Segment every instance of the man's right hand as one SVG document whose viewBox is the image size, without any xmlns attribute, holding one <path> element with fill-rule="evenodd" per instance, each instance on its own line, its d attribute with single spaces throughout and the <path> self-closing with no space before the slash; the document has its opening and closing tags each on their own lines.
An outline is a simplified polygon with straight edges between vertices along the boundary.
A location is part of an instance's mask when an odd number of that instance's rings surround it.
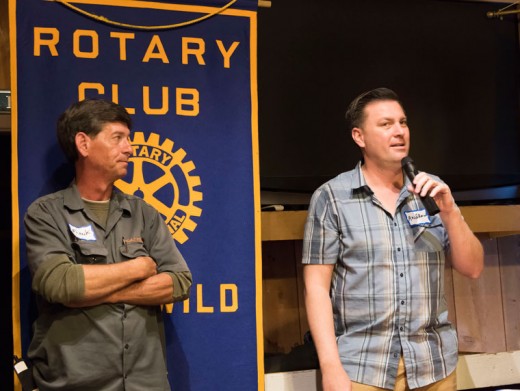
<svg viewBox="0 0 520 391">
<path fill-rule="evenodd" d="M 343 368 L 339 366 L 339 368 L 333 370 L 331 369 L 322 371 L 322 381 L 323 391 L 352 391 L 352 382 L 347 374 Z"/>
<path fill-rule="evenodd" d="M 142 272 L 142 278 L 139 279 L 144 279 L 148 278 L 157 274 L 157 265 L 155 261 L 151 257 L 147 256 L 140 256 L 130 261 L 133 262 L 139 267 Z"/>
</svg>

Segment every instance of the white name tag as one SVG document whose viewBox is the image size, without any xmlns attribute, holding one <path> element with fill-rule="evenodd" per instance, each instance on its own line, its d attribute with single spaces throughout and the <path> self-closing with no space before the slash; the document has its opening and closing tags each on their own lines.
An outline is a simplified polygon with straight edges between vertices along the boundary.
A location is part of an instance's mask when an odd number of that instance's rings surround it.
<svg viewBox="0 0 520 391">
<path fill-rule="evenodd" d="M 81 240 L 94 241 L 96 240 L 95 234 L 91 225 L 86 226 L 82 227 L 75 227 L 70 224 L 69 225 L 70 229 L 74 236 L 79 239 Z"/>
<path fill-rule="evenodd" d="M 414 227 L 415 226 L 422 226 L 427 225 L 431 223 L 430 217 L 426 210 L 427 209 L 419 209 L 421 210 L 417 210 L 404 212 L 406 218 L 410 226 Z"/>
</svg>

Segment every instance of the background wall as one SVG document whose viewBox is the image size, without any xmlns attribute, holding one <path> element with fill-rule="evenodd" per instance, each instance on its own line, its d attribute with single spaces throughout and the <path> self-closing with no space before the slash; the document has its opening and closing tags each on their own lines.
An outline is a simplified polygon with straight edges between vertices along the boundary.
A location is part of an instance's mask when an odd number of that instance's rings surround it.
<svg viewBox="0 0 520 391">
<path fill-rule="evenodd" d="M 518 20 L 515 15 L 491 20 L 485 15 L 504 6 L 495 3 L 423 0 L 353 0 L 349 1 L 331 0 L 325 3 L 319 0 L 284 0 L 273 4 L 272 9 L 260 10 L 259 25 L 259 84 L 261 185 L 265 190 L 311 191 L 326 180 L 354 166 L 360 158 L 359 149 L 352 141 L 344 120 L 344 113 L 349 102 L 361 92 L 381 86 L 393 88 L 402 100 L 408 116 L 411 132 L 411 154 L 419 169 L 440 175 L 455 191 L 507 184 L 520 183 L 519 78 Z"/>
<path fill-rule="evenodd" d="M 492 184 L 520 183 L 519 52 L 517 15 L 502 19 L 488 19 L 485 13 L 503 8 L 507 3 L 495 3 L 423 0 L 331 0 L 325 3 L 319 0 L 284 0 L 273 2 L 272 8 L 259 10 L 259 82 L 261 185 L 264 190 L 307 193 L 331 177 L 354 166 L 359 158 L 358 148 L 352 142 L 344 120 L 345 107 L 358 93 L 380 86 L 391 87 L 400 95 L 408 114 L 412 141 L 411 155 L 420 169 L 438 174 L 457 190 Z M 461 356 L 465 352 L 488 354 L 520 350 L 520 331 L 518 320 L 520 291 L 517 283 L 520 272 L 520 236 L 502 232 L 490 234 L 487 228 L 476 230 L 486 250 L 486 268 L 479 280 L 471 281 L 446 267 L 446 293 L 452 321 L 458 328 Z M 263 243 L 264 346 L 266 355 L 266 372 L 283 372 L 316 368 L 316 357 L 309 343 L 308 328 L 302 294 L 303 289 L 301 255 L 302 225 L 294 224 L 291 215 L 305 212 L 263 212 L 263 229 L 272 215 L 280 215 Z M 498 375 L 485 385 L 516 383 L 520 377 L 510 380 L 497 369 Z M 503 231 L 520 231 L 519 219 Z M 489 210 L 481 215 L 483 220 L 491 220 L 493 212 Z M 477 383 L 464 388 L 484 387 Z M 270 235 L 278 230 L 283 231 L 281 235 Z"/>
</svg>

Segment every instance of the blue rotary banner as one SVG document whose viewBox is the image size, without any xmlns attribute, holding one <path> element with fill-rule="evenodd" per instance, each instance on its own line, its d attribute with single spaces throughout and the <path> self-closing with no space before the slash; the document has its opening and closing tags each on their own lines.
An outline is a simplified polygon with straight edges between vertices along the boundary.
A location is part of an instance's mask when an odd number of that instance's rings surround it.
<svg viewBox="0 0 520 391">
<path fill-rule="evenodd" d="M 100 97 L 122 104 L 132 116 L 134 127 L 131 139 L 134 152 L 127 177 L 115 183 L 120 190 L 139 196 L 159 210 L 192 271 L 194 283 L 189 301 L 164 307 L 170 382 L 174 390 L 263 390 L 263 350 L 261 304 L 260 229 L 257 129 L 256 52 L 256 2 L 249 0 L 191 2 L 187 3 L 115 0 L 46 1 L 42 0 L 10 1 L 12 75 L 13 195 L 13 229 L 16 243 L 13 260 L 13 313 L 15 354 L 24 354 L 31 337 L 31 323 L 35 315 L 24 245 L 23 216 L 29 204 L 38 197 L 64 187 L 73 179 L 73 174 L 58 146 L 55 135 L 56 120 L 67 106 L 77 100 Z"/>
</svg>

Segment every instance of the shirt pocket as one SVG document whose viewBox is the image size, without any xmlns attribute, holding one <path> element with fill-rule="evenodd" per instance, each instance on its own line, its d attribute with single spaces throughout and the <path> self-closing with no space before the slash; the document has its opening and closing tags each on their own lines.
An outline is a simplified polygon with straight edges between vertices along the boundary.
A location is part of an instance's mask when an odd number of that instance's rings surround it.
<svg viewBox="0 0 520 391">
<path fill-rule="evenodd" d="M 419 227 L 413 232 L 414 248 L 416 252 L 424 252 L 431 253 L 442 252 L 445 250 L 444 237 L 444 227 L 440 225 L 435 226 L 425 226 Z"/>
<path fill-rule="evenodd" d="M 137 241 L 135 242 L 127 242 L 120 246 L 120 253 L 124 259 L 133 259 L 142 256 L 150 256 L 143 242 Z"/>
<path fill-rule="evenodd" d="M 73 243 L 72 246 L 75 252 L 76 258 L 76 262 L 79 264 L 103 264 L 107 263 L 108 250 L 103 246 L 96 242 L 79 241 Z"/>
</svg>

